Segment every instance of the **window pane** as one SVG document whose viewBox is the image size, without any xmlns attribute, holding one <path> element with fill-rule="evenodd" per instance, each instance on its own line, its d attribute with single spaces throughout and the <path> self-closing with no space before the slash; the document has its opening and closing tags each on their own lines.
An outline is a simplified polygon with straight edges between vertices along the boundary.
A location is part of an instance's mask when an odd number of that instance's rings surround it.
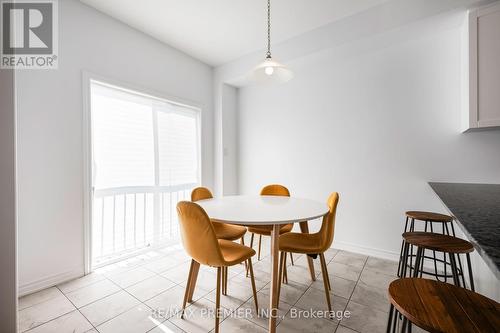
<svg viewBox="0 0 500 333">
<path fill-rule="evenodd" d="M 167 104 L 161 108 L 158 113 L 158 127 L 160 183 L 161 186 L 198 183 L 198 140 L 197 115 L 191 110 Z"/>
<path fill-rule="evenodd" d="M 92 92 L 93 153 L 94 157 L 94 184 L 97 189 L 116 187 L 135 186 L 154 186 L 154 154 L 152 108 L 151 100 L 134 94 L 93 83 L 91 88 Z"/>
</svg>

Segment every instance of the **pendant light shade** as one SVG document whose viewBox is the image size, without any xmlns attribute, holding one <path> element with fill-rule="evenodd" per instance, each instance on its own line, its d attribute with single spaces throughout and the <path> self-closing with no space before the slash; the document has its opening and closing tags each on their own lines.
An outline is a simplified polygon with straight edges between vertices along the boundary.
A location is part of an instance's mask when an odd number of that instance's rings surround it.
<svg viewBox="0 0 500 333">
<path fill-rule="evenodd" d="M 293 72 L 284 65 L 272 58 L 271 53 L 270 25 L 270 0 L 268 0 L 267 3 L 267 45 L 267 50 L 266 59 L 261 63 L 256 66 L 251 74 L 252 81 L 262 84 L 283 83 L 288 81 L 293 78 Z"/>
<path fill-rule="evenodd" d="M 287 68 L 286 66 L 271 58 L 267 58 L 267 59 L 255 67 L 253 71 L 253 81 L 260 83 L 283 83 L 288 81 L 292 79 L 294 75 L 292 71 Z"/>
</svg>

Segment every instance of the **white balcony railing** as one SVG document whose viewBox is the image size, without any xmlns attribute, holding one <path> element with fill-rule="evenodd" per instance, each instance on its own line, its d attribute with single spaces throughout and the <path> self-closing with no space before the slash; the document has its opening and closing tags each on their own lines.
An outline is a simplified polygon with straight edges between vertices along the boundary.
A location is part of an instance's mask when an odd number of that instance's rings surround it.
<svg viewBox="0 0 500 333">
<path fill-rule="evenodd" d="M 176 204 L 182 200 L 190 200 L 190 192 L 198 184 L 183 184 L 174 186 L 121 187 L 94 190 L 92 233 L 92 264 L 94 268 L 122 259 L 137 252 L 149 247 L 162 245 L 179 241 L 179 232 L 176 208 Z"/>
</svg>

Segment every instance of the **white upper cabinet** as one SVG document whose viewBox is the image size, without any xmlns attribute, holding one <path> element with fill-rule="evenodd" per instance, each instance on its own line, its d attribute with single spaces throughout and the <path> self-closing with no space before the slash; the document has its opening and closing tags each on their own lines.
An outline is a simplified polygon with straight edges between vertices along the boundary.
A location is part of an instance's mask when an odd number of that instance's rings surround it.
<svg viewBox="0 0 500 333">
<path fill-rule="evenodd" d="M 500 2 L 496 2 L 495 4 L 474 10 L 469 13 L 469 95 L 468 124 L 465 124 L 465 129 L 496 127 L 500 127 Z"/>
</svg>

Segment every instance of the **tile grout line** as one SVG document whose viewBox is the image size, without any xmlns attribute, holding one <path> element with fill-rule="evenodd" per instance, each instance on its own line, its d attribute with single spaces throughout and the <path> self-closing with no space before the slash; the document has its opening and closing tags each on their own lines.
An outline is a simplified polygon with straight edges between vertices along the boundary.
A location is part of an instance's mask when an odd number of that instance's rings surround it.
<svg viewBox="0 0 500 333">
<path fill-rule="evenodd" d="M 139 302 L 135 306 L 142 304 L 148 309 L 152 309 L 146 302 L 176 287 L 185 288 L 182 284 L 172 280 L 162 274 L 186 263 L 187 261 L 178 262 L 173 266 L 166 269 L 164 271 L 158 272 L 153 271 L 143 266 L 150 264 L 150 262 L 143 262 L 143 263 L 126 270 L 118 274 L 125 274 L 130 271 L 141 267 L 154 274 L 152 276 L 138 281 L 124 289 L 111 279 L 106 274 L 102 273 L 103 279 L 90 283 L 85 286 L 77 288 L 68 293 L 68 294 L 93 285 L 99 282 L 107 280 L 120 289 L 114 293 L 110 294 L 84 305 L 79 308 L 75 305 L 61 289 L 58 285 L 54 286 L 73 306 L 85 319 L 94 330 L 99 331 L 80 310 L 80 309 L 123 291 Z M 125 289 L 145 281 L 145 280 L 159 276 L 173 283 L 171 287 L 143 301 L 142 301 Z M 283 315 L 278 325 L 282 323 L 292 307 L 296 307 L 301 298 L 312 288 L 317 289 L 312 286 L 315 283 L 312 281 L 307 283 L 307 287 L 300 295 L 294 303 Z M 370 256 L 367 257 L 364 262 L 363 266 L 355 283 L 353 290 L 349 296 L 346 308 L 352 300 L 352 297 L 356 288 L 361 280 L 361 276 L 365 269 Z M 180 330 L 184 332 L 182 328 L 176 325 L 170 320 L 174 317 L 172 315 L 153 327 L 148 332 L 155 329 L 163 323 L 167 322 Z M 45 322 L 37 326 L 31 328 L 25 332 L 30 331 L 40 326 L 55 320 L 74 311 L 74 310 Z M 240 308 L 250 300 L 254 296 L 251 296 L 246 299 L 238 306 L 233 310 L 229 310 L 232 314 Z M 194 303 L 201 299 L 204 299 L 212 303 L 214 302 L 207 298 L 206 297 L 213 292 L 214 288 L 201 296 Z M 242 271 L 233 275 L 229 280 L 232 280 L 239 277 L 244 277 L 246 271 L 242 270 Z M 119 316 L 133 308 L 132 307 L 99 324 L 99 326 Z M 342 250 L 331 248 L 337 251 L 327 263 L 327 265 L 334 261 L 334 259 Z M 257 290 L 257 293 L 263 293 L 263 290 L 270 284 L 267 281 L 262 287 Z M 248 319 L 243 318 L 248 322 L 261 328 L 264 328 L 262 326 Z M 341 326 L 345 327 L 338 321 L 336 331 Z M 161 258 L 168 258 L 168 254 L 166 254 L 156 260 L 161 260 Z M 261 258 L 261 261 L 268 259 L 269 255 Z M 40 302 L 25 308 L 26 309 L 44 302 Z M 232 316 L 229 315 L 222 320 L 221 323 Z M 243 285 L 241 282 L 232 281 L 236 284 Z M 289 262 L 287 266 L 292 267 L 291 262 Z M 268 274 L 265 270 L 264 273 Z M 189 304 L 188 307 L 193 305 Z"/>
<path fill-rule="evenodd" d="M 352 292 L 351 293 L 349 297 L 348 301 L 344 310 L 347 309 L 348 306 L 351 301 L 352 296 L 354 293 L 359 282 L 361 278 L 361 276 L 366 266 L 366 264 L 370 256 L 367 256 L 367 257 L 360 272 L 357 280 Z M 360 332 L 347 326 L 344 326 L 339 323 L 339 326 L 342 326 L 352 330 L 359 333 Z M 338 327 L 337 328 L 338 330 Z"/>
<path fill-rule="evenodd" d="M 139 305 L 143 305 L 149 309 L 154 310 L 149 306 L 144 302 L 148 301 L 157 296 L 177 286 L 177 284 L 175 284 L 171 287 L 148 299 L 144 301 L 142 301 L 125 289 L 121 287 L 112 281 L 110 281 L 123 291 L 138 301 L 139 303 L 116 315 L 104 321 L 97 326 L 100 326 L 114 319 L 130 310 Z M 117 291 L 117 292 L 99 299 L 93 302 L 86 305 L 85 306 L 96 302 L 105 298 L 109 296 L 114 295 L 121 291 Z M 159 324 L 165 322 L 163 321 L 168 320 L 168 318 L 164 320 Z M 151 329 L 155 329 L 158 325 L 156 325 L 156 326 Z M 171 282 L 176 283 L 170 280 L 168 280 Z M 94 328 L 97 330 L 97 327 Z"/>
<path fill-rule="evenodd" d="M 97 331 L 97 329 L 90 321 L 80 310 L 62 291 L 56 285 L 56 287 L 76 309 L 82 316 L 92 327 L 94 329 Z"/>
<path fill-rule="evenodd" d="M 74 308 L 74 309 L 70 311 L 53 318 L 38 325 L 30 328 L 26 330 L 19 333 L 24 333 L 29 332 L 41 326 L 56 320 L 66 315 L 75 311 L 78 311 L 83 317 L 91 326 L 92 327 L 91 329 L 86 331 L 87 332 L 91 330 L 96 328 L 83 314 L 67 296 L 61 291 L 57 285 L 52 287 L 57 288 L 60 292 L 64 297 L 64 298 L 68 300 Z M 26 309 L 38 304 L 44 303 L 45 301 L 33 305 L 29 307 L 25 308 Z M 55 297 L 48 299 L 47 301 L 54 299 Z"/>
<path fill-rule="evenodd" d="M 157 276 L 160 276 L 175 284 L 173 286 L 148 299 L 144 301 L 140 300 L 124 288 L 120 286 L 104 274 L 103 273 L 104 279 L 95 282 L 95 283 L 103 281 L 107 280 L 116 286 L 120 289 L 114 293 L 110 294 L 84 305 L 79 308 L 67 297 L 65 293 L 64 293 L 56 286 L 61 292 L 73 305 L 92 326 L 93 328 L 97 330 L 97 326 L 101 325 L 112 320 L 135 307 L 135 305 L 120 313 L 104 321 L 95 327 L 83 313 L 81 313 L 80 308 L 90 305 L 110 296 L 114 295 L 122 291 L 123 291 L 135 299 L 141 304 L 150 309 L 152 308 L 145 303 L 155 297 L 179 285 L 175 282 L 163 276 L 158 273 L 151 271 L 146 268 L 145 269 L 153 273 Z M 132 286 L 142 282 L 150 278 L 150 277 L 145 279 L 126 287 L 128 288 Z M 121 274 L 129 272 L 130 270 L 127 270 L 119 273 Z M 140 267 L 143 265 L 140 265 L 131 269 L 132 270 Z M 80 288 L 73 290 L 75 291 L 87 287 L 87 286 Z M 170 268 L 164 271 L 172 269 L 178 266 L 178 265 Z M 168 318 L 161 322 L 163 323 L 166 320 L 168 320 Z M 88 285 L 89 286 L 95 284 L 93 283 Z M 146 263 L 142 264 L 145 265 Z"/>
<path fill-rule="evenodd" d="M 137 300 L 141 304 L 151 309 L 145 302 L 177 286 L 183 287 L 177 283 L 163 276 L 159 273 L 150 270 L 146 268 L 145 269 L 155 274 L 156 275 L 166 279 L 174 284 L 173 286 L 152 297 L 148 299 L 143 302 L 113 281 L 106 275 L 102 273 L 97 273 L 103 276 L 103 279 L 90 283 L 87 285 L 71 290 L 68 294 L 82 289 L 93 285 L 99 282 L 107 280 L 119 288 L 120 290 L 108 295 L 102 297 L 80 307 L 77 307 L 60 288 L 58 285 L 52 286 L 55 288 L 72 304 L 75 309 L 42 323 L 23 332 L 28 332 L 36 328 L 46 324 L 55 320 L 76 310 L 80 313 L 91 326 L 94 330 L 98 331 L 97 327 L 92 324 L 88 318 L 79 310 L 86 306 L 90 305 L 110 296 L 117 294 L 121 291 L 125 292 Z M 149 263 L 143 263 L 119 273 L 121 274 L 125 273 L 143 266 Z M 99 326 L 111 320 L 128 311 L 134 307 L 131 307 L 125 311 L 110 318 L 103 322 L 98 325 Z M 170 268 L 164 271 L 167 271 L 183 264 L 183 262 Z M 44 302 L 40 302 L 25 308 L 26 309 Z M 134 285 L 144 281 L 148 279 L 148 278 L 145 279 L 133 284 Z M 53 297 L 45 301 L 54 299 L 56 297 Z M 167 317 L 162 323 L 169 319 Z M 133 286 L 131 285 L 126 288 Z M 167 255 L 162 256 L 166 257 Z M 154 326 L 157 327 L 158 325 Z"/>
</svg>

